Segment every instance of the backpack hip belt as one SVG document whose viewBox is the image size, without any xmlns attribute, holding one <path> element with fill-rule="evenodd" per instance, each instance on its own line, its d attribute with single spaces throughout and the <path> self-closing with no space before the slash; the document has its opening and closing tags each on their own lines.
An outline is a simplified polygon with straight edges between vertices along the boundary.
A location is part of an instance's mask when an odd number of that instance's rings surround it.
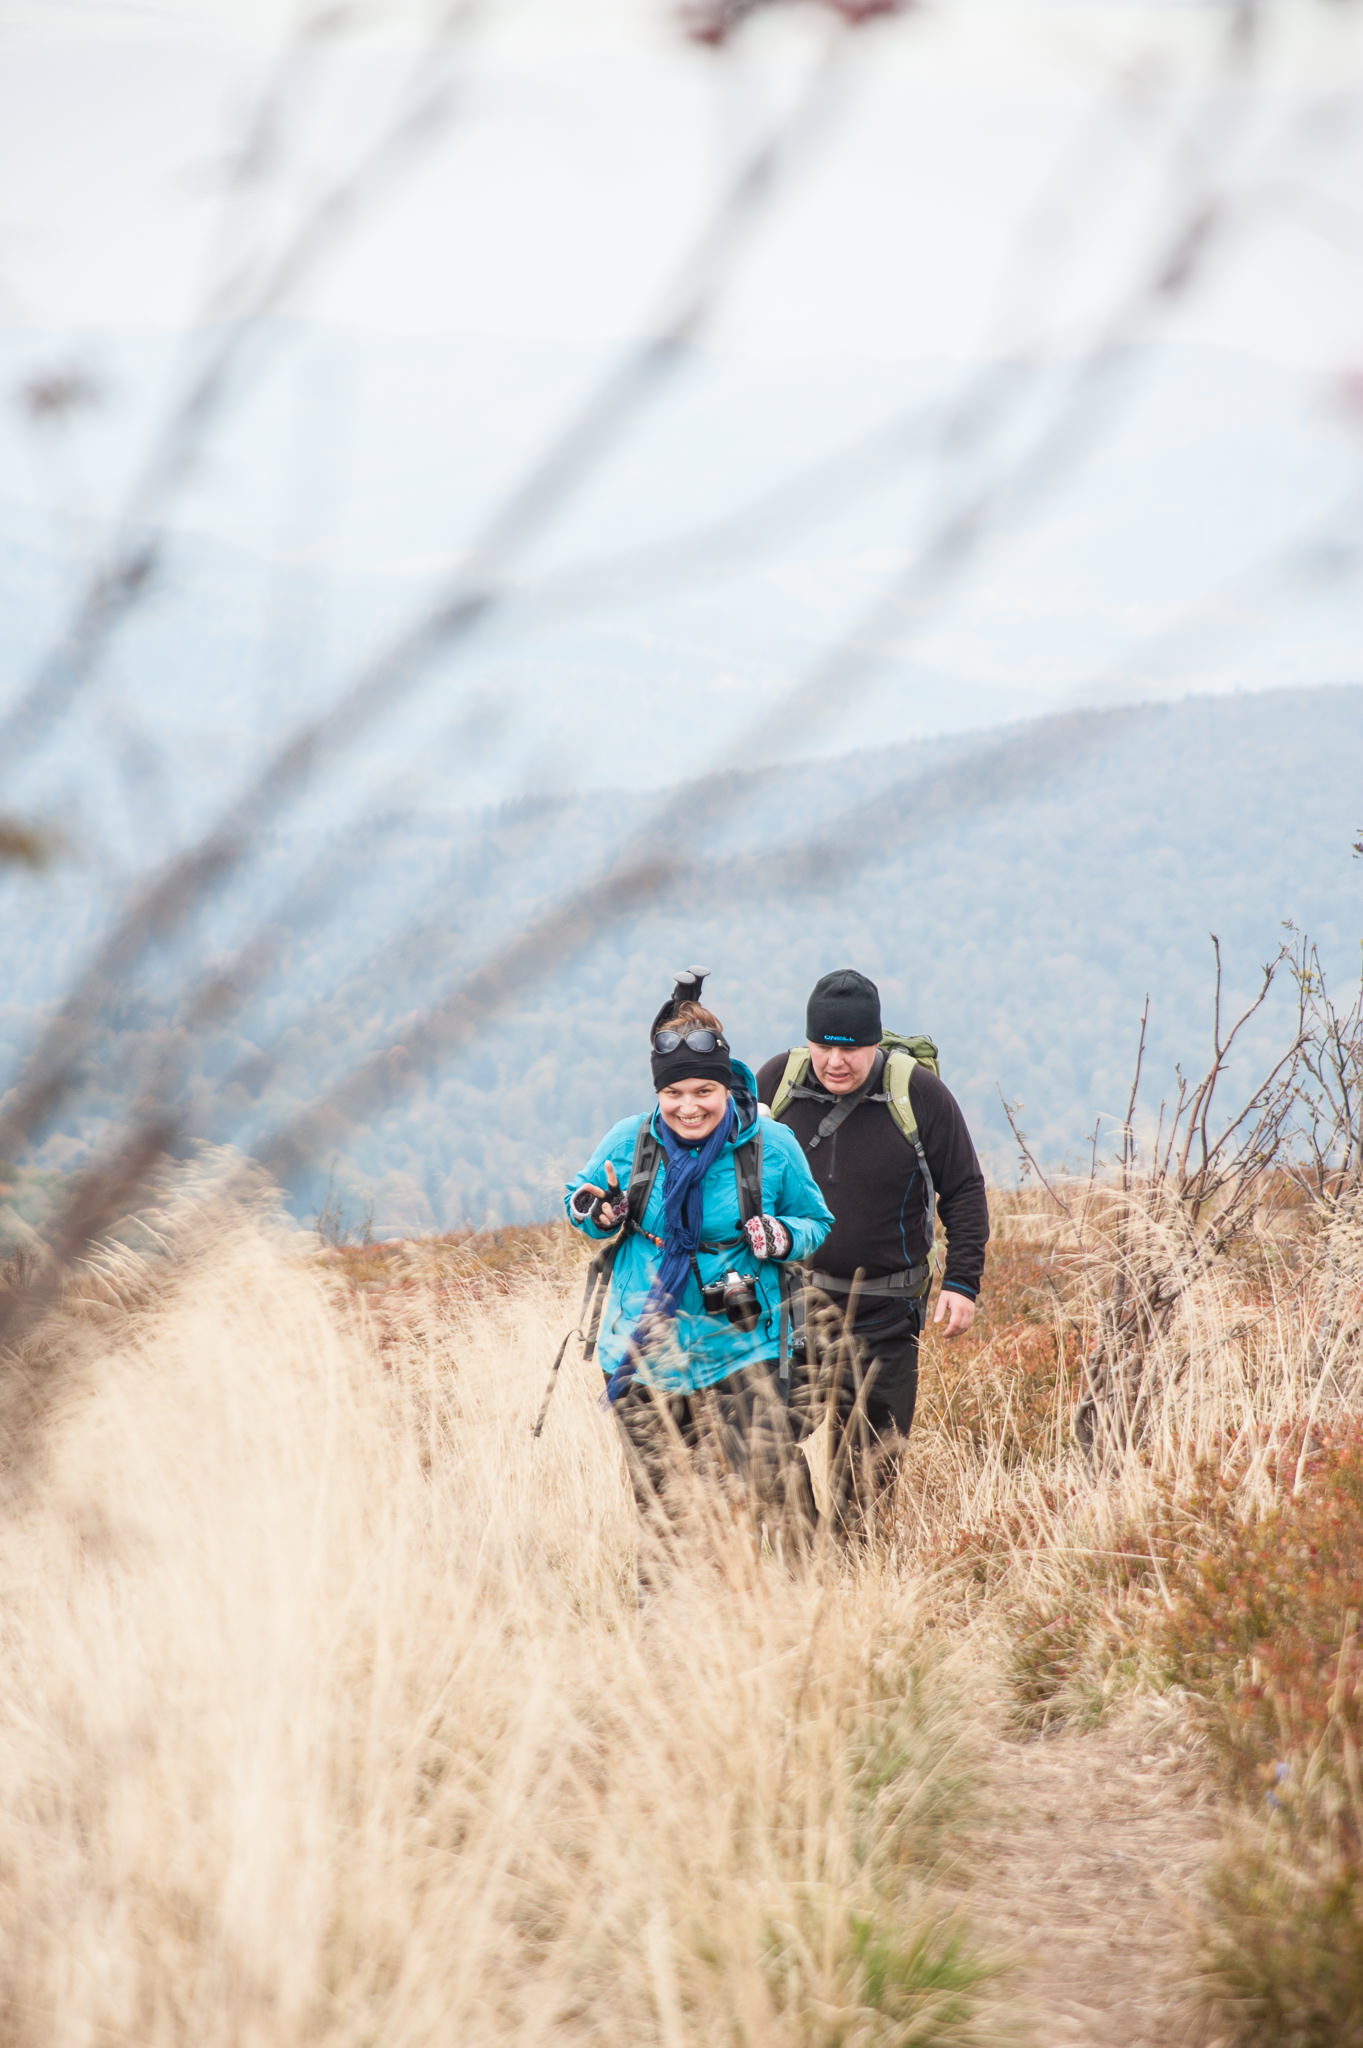
<svg viewBox="0 0 1363 2048">
<path fill-rule="evenodd" d="M 806 1267 L 806 1280 L 810 1285 L 828 1293 L 850 1294 L 854 1287 L 859 1299 L 899 1296 L 919 1298 L 927 1293 L 930 1287 L 933 1270 L 932 1261 L 928 1260 L 906 1270 L 872 1279 L 850 1279 Z"/>
</svg>

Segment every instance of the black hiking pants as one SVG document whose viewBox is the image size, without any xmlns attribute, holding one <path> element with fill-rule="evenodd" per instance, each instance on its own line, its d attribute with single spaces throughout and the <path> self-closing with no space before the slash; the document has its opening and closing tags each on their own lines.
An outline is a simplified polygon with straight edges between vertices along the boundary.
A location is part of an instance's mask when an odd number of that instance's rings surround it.
<svg viewBox="0 0 1363 2048">
<path fill-rule="evenodd" d="M 817 1519 L 809 1467 L 798 1447 L 798 1422 L 780 1394 L 775 1360 L 747 1365 L 710 1388 L 672 1396 L 632 1382 L 614 1407 L 635 1500 L 651 1537 L 666 1541 L 683 1523 L 713 1514 L 742 1513 L 754 1528 L 764 1528 L 773 1545 L 795 1556 L 808 1549 Z M 648 1584 L 653 1574 L 641 1562 L 641 1583 Z"/>
<path fill-rule="evenodd" d="M 806 1298 L 806 1343 L 814 1380 L 821 1391 L 830 1422 L 828 1477 L 831 1517 L 838 1532 L 850 1538 L 868 1534 L 878 1522 L 883 1524 L 890 1508 L 916 1406 L 919 1345 L 926 1303 L 902 1298 L 867 1297 L 857 1302 L 849 1327 L 846 1300 L 811 1288 Z"/>
</svg>

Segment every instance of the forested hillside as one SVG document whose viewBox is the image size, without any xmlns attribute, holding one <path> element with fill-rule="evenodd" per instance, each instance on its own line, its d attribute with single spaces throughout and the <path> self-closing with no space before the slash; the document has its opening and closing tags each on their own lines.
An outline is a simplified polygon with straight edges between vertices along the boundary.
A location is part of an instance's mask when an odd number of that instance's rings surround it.
<svg viewBox="0 0 1363 2048">
<path fill-rule="evenodd" d="M 370 1050 L 396 1038 L 382 1100 L 293 1193 L 301 1214 L 315 1213 L 330 1175 L 353 1219 L 372 1201 L 377 1230 L 391 1232 L 531 1217 L 553 1209 L 557 1181 L 609 1121 L 647 1099 L 646 1028 L 672 966 L 698 960 L 713 967 L 712 995 L 741 1054 L 754 1064 L 802 1034 L 804 993 L 819 972 L 854 963 L 880 981 L 888 1023 L 933 1034 L 994 1171 L 1007 1175 L 1012 1157 L 997 1091 L 1022 1102 L 1027 1132 L 1052 1160 L 1078 1156 L 1096 1117 L 1125 1108 L 1142 999 L 1150 992 L 1152 1101 L 1180 1061 L 1194 1067 L 1208 1050 L 1213 930 L 1221 937 L 1231 997 L 1251 988 L 1289 920 L 1313 934 L 1339 977 L 1356 975 L 1363 924 L 1363 868 L 1350 851 L 1363 817 L 1363 690 L 1354 686 L 1081 713 L 953 739 L 895 745 L 814 766 L 739 771 L 686 792 L 676 839 L 689 869 L 657 902 L 604 928 L 568 973 L 552 977 L 437 1072 L 419 1072 L 401 1042 L 423 1007 L 594 874 L 613 845 L 657 807 L 658 796 L 625 791 L 511 805 L 494 814 L 377 817 L 312 858 L 281 839 L 250 897 L 215 909 L 222 955 L 262 917 L 279 957 L 253 1000 L 207 1042 L 165 1026 L 154 981 L 113 1003 L 90 1072 L 80 1120 L 38 1155 L 45 1166 L 66 1166 L 103 1135 L 101 1075 L 135 1057 L 180 1052 L 199 1067 L 197 1136 L 257 1142 Z M 8 881 L 0 1061 L 8 1085 L 44 1002 L 75 967 L 92 935 L 79 876 Z M 1278 1040 L 1283 1017 L 1265 1013 L 1248 1039 L 1246 1067 Z"/>
</svg>

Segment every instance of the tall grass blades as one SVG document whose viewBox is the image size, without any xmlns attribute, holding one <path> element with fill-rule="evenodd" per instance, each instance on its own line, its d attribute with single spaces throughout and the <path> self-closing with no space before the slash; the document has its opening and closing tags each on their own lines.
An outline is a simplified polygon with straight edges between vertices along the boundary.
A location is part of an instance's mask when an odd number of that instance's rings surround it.
<svg viewBox="0 0 1363 2048">
<path fill-rule="evenodd" d="M 372 1309 L 345 1280 L 251 1218 L 216 1212 L 150 1279 L 127 1259 L 107 1274 L 82 1363 L 49 1421 L 45 1464 L 0 1531 L 3 1643 L 0 1659 L 0 2009 L 7 2043 L 527 2043 L 942 2044 L 984 2039 L 987 1982 L 970 1935 L 936 1887 L 954 1852 L 970 1775 L 968 1722 L 924 1654 L 913 1579 L 821 1560 L 794 1574 L 736 1524 L 720 1542 L 703 1525 L 651 1606 L 636 1604 L 634 1510 L 591 1376 L 569 1366 L 543 1438 L 530 1434 L 566 1301 L 558 1251 L 480 1280 L 459 1248 L 409 1255 Z"/>
</svg>

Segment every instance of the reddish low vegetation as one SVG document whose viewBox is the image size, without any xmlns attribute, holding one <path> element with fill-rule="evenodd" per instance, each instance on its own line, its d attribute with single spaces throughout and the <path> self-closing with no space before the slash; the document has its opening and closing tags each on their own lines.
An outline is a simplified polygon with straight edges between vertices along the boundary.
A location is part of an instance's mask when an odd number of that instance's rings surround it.
<svg viewBox="0 0 1363 2048">
<path fill-rule="evenodd" d="M 414 1251 L 420 1255 L 422 1270 L 429 1272 L 434 1265 L 447 1263 L 450 1271 L 503 1289 L 511 1275 L 523 1272 L 527 1266 L 542 1264 L 547 1255 L 555 1253 L 569 1235 L 565 1224 L 553 1222 L 527 1225 L 512 1225 L 481 1231 L 467 1229 L 415 1241 L 400 1239 L 327 1247 L 324 1258 L 356 1289 L 407 1284 Z"/>
<path fill-rule="evenodd" d="M 565 1223 L 543 1223 L 447 1233 L 435 1238 L 327 1245 L 319 1256 L 339 1282 L 348 1301 L 372 1322 L 381 1353 L 387 1355 L 420 1318 L 432 1300 L 432 1289 L 447 1302 L 453 1297 L 468 1305 L 511 1292 L 516 1283 L 546 1271 L 557 1271 L 578 1256 L 578 1241 Z"/>
<path fill-rule="evenodd" d="M 1228 2011 L 1246 2039 L 1310 2048 L 1363 2039 L 1363 1794 L 1359 1760 L 1363 1731 L 1363 1663 L 1358 1636 L 1363 1587 L 1363 1424 L 1355 1416 L 1337 1427 L 1300 1433 L 1274 1459 L 1275 1496 L 1267 1512 L 1249 1518 L 1235 1513 L 1228 1493 L 1208 1502 L 1197 1551 L 1187 1551 L 1152 1633 L 1168 1674 L 1191 1691 L 1224 1772 L 1256 1823 L 1219 1874 L 1210 1962 Z"/>
<path fill-rule="evenodd" d="M 1363 1429 L 1356 1402 L 1359 1290 L 1355 1253 L 1315 1239 L 1316 1219 L 1297 1208 L 1221 1262 L 1218 1293 L 1170 1343 L 1151 1420 L 1116 1462 L 1079 1462 L 1071 1433 L 1086 1332 L 1064 1262 L 1007 1235 L 990 1264 L 988 1294 L 970 1340 L 931 1349 L 924 1419 L 969 1452 L 979 1473 L 1002 1467 L 1017 1483 L 979 1489 L 980 1509 L 939 1525 L 938 1544 L 965 1596 L 1005 1619 L 1014 1726 L 1033 1735 L 1094 1720 L 1134 1685 L 1162 1687 L 1186 1708 L 1205 1739 L 1208 1765 L 1242 1824 L 1214 1875 L 1203 1946 L 1207 1990 L 1226 2040 L 1303 2048 L 1363 2040 Z M 1215 1424 L 1206 1388 L 1221 1387 Z M 1198 1373 L 1201 1407 L 1185 1406 Z"/>
<path fill-rule="evenodd" d="M 1006 1230 L 991 1246 L 985 1283 L 972 1331 L 947 1343 L 937 1340 L 930 1324 L 923 1354 L 923 1424 L 979 1446 L 994 1446 L 1010 1466 L 1054 1450 L 1058 1412 L 1067 1420 L 1078 1397 L 1078 1386 L 1061 1385 L 1066 1368 L 1061 1339 L 1068 1314 L 1052 1248 Z"/>
<path fill-rule="evenodd" d="M 1231 1512 L 1225 1489 L 1210 1499 L 1201 1524 L 1205 1542 L 1195 1555 L 1185 1557 L 1158 1625 L 1158 1641 L 1171 1675 L 1219 1703 L 1213 1729 L 1230 1766 L 1247 1787 L 1268 1784 L 1278 1805 L 1289 1804 L 1292 1767 L 1342 1768 L 1363 1737 L 1363 1663 L 1359 1643 L 1360 1608 L 1363 1604 L 1363 1422 L 1356 1419 L 1285 1445 L 1270 1459 L 1277 1492 L 1269 1512 L 1248 1520 Z"/>
</svg>

